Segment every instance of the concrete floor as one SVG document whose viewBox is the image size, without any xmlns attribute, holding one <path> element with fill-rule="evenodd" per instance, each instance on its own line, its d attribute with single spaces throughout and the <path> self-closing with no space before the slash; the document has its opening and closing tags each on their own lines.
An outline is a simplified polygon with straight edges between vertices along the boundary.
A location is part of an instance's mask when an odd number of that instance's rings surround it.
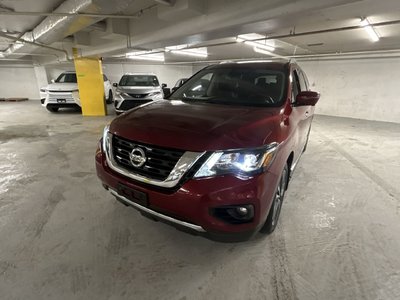
<svg viewBox="0 0 400 300">
<path fill-rule="evenodd" d="M 0 299 L 308 299 L 400 299 L 400 125 L 330 117 L 316 116 L 307 151 L 301 160 L 292 181 L 283 207 L 279 226 L 273 235 L 238 244 L 223 244 L 185 234 L 161 223 L 153 222 L 117 202 L 101 187 L 94 170 L 94 151 L 103 126 L 113 118 L 83 118 L 75 112 L 50 114 L 35 101 L 19 103 L 0 103 Z"/>
</svg>

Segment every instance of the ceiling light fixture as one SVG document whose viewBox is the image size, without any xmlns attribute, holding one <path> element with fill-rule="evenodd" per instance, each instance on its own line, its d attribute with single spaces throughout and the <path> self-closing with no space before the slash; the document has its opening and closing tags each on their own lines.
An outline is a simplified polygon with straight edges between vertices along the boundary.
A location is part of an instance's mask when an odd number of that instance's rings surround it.
<svg viewBox="0 0 400 300">
<path fill-rule="evenodd" d="M 267 55 L 274 56 L 274 54 L 270 51 L 263 49 L 262 49 L 258 47 L 254 47 L 253 49 L 255 52 Z"/>
<path fill-rule="evenodd" d="M 136 52 L 127 53 L 125 57 L 131 59 L 136 60 L 142 60 L 153 61 L 164 62 L 165 60 L 164 53 L 154 53 L 150 51 L 140 51 Z"/>
<path fill-rule="evenodd" d="M 269 40 L 267 45 L 267 43 L 266 36 L 254 33 L 249 34 L 240 35 L 236 38 L 236 42 L 241 43 L 261 49 L 271 52 L 275 50 L 275 48 L 274 41 L 270 40 Z M 260 40 L 263 39 L 264 37 L 264 40 Z"/>
<path fill-rule="evenodd" d="M 365 18 L 361 20 L 360 24 L 363 29 L 367 32 L 372 42 L 376 42 L 380 40 L 379 36 L 378 35 L 373 27 L 370 23 L 368 19 L 366 18 Z"/>
<path fill-rule="evenodd" d="M 194 49 L 190 49 L 174 50 L 170 50 L 170 52 L 175 54 L 182 55 L 198 57 L 207 58 L 208 56 L 207 48 L 196 48 Z"/>
</svg>

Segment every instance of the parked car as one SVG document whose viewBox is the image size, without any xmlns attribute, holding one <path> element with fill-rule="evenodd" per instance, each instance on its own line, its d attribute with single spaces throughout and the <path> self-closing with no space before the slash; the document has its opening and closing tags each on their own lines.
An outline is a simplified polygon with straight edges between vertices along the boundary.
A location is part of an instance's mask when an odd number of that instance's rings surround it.
<svg viewBox="0 0 400 300">
<path fill-rule="evenodd" d="M 48 110 L 52 112 L 57 112 L 60 108 L 75 107 L 79 107 L 81 106 L 77 81 L 77 77 L 75 72 L 62 72 L 57 79 L 52 81 L 52 83 L 40 89 L 41 104 Z M 104 87 L 105 99 L 107 103 L 113 103 L 113 94 L 112 87 L 111 83 L 105 75 L 103 75 Z"/>
<path fill-rule="evenodd" d="M 191 78 L 167 100 L 162 100 L 134 109 L 112 121 L 110 125 L 106 126 L 95 156 L 97 174 L 105 188 L 121 202 L 137 209 L 145 216 L 171 224 L 180 229 L 218 240 L 229 241 L 246 240 L 258 232 L 269 234 L 275 231 L 288 183 L 308 142 L 315 105 L 319 99 L 319 94 L 310 90 L 306 75 L 296 63 L 292 62 L 258 63 L 228 63 L 206 67 Z"/>
<path fill-rule="evenodd" d="M 146 103 L 158 100 L 163 99 L 164 96 L 163 89 L 166 88 L 166 84 L 160 85 L 159 81 L 156 75 L 152 73 L 127 73 L 122 76 L 118 84 L 114 83 L 114 85 L 116 88 L 114 106 L 115 104 L 115 109 L 118 114 L 128 110 Z"/>
<path fill-rule="evenodd" d="M 186 82 L 188 78 L 182 78 L 180 79 L 179 79 L 171 90 L 171 92 L 174 92 L 175 91 L 180 87 Z"/>
</svg>

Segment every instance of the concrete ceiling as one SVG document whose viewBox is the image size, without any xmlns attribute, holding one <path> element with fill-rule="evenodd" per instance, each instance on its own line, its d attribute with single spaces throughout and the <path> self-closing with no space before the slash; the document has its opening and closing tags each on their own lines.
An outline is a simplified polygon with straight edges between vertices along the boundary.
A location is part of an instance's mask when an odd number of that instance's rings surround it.
<svg viewBox="0 0 400 300">
<path fill-rule="evenodd" d="M 208 58 L 197 58 L 165 53 L 166 63 L 186 63 L 235 59 L 252 59 L 256 58 L 269 59 L 271 55 L 255 53 L 252 47 L 235 41 L 236 35 L 256 32 L 270 37 L 275 44 L 274 55 L 283 56 L 320 55 L 336 53 L 400 50 L 400 7 L 397 0 L 296 0 L 249 0 L 245 2 L 237 0 L 180 0 L 172 1 L 173 5 L 169 6 L 154 0 L 120 0 L 112 2 L 117 9 L 113 9 L 106 5 L 104 0 L 82 0 L 90 3 L 89 8 L 78 13 L 96 13 L 95 19 L 83 27 L 81 19 L 88 16 L 80 16 L 79 26 L 75 26 L 78 21 L 70 22 L 68 30 L 61 32 L 56 41 L 46 45 L 56 48 L 66 50 L 70 55 L 72 47 L 78 47 L 82 55 L 102 55 L 106 61 L 132 61 L 125 58 L 125 54 L 137 50 L 151 50 L 162 51 L 164 47 L 182 44 L 189 44 L 193 47 L 207 46 Z M 33 30 L 39 23 L 52 17 L 40 15 L 19 15 L 15 13 L 51 13 L 65 1 L 57 0 L 19 1 L 0 0 L 0 31 L 16 37 Z M 24 60 L 31 59 L 35 63 L 45 64 L 65 60 L 64 52 L 32 46 L 28 53 L 20 51 L 5 56 L 2 60 L 19 58 Z M 367 17 L 372 24 L 393 21 L 393 24 L 374 27 L 381 38 L 377 43 L 371 42 L 364 28 L 354 28 L 359 26 L 361 17 Z M 13 41 L 7 38 L 0 37 L 0 51 L 5 51 Z M 65 36 L 64 32 L 68 32 L 70 36 Z M 111 13 L 115 18 L 110 17 Z"/>
</svg>

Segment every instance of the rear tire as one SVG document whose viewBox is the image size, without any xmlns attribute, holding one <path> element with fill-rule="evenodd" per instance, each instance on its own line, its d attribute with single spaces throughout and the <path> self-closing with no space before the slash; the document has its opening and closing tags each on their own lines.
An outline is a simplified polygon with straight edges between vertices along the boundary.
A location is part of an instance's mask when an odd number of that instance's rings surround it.
<svg viewBox="0 0 400 300">
<path fill-rule="evenodd" d="M 46 109 L 51 112 L 54 113 L 58 112 L 59 108 L 57 107 L 52 107 L 46 106 Z"/>
<path fill-rule="evenodd" d="M 289 169 L 286 163 L 282 173 L 277 188 L 275 192 L 274 197 L 268 216 L 264 225 L 260 230 L 261 233 L 266 234 L 271 234 L 276 228 L 279 219 L 280 213 L 286 190 L 288 181 L 288 175 Z"/>
</svg>

